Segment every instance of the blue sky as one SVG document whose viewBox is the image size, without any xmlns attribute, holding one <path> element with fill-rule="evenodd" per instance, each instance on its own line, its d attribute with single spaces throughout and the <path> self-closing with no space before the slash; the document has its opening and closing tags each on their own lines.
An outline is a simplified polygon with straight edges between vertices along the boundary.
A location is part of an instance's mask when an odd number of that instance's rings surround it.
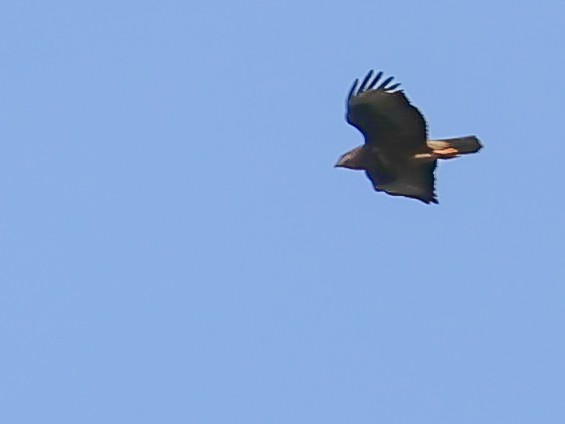
<svg viewBox="0 0 565 424">
<path fill-rule="evenodd" d="M 0 5 L 0 140 L 0 262 L 2 266 L 0 292 L 0 421 L 8 423 L 274 423 L 556 423 L 565 421 L 565 306 L 565 236 L 562 120 L 565 85 L 563 2 L 377 2 L 361 1 L 339 2 L 34 1 L 21 0 Z M 486 148 L 477 155 L 441 163 L 438 172 L 439 207 L 374 193 L 362 173 L 332 168 L 338 155 L 361 143 L 361 135 L 344 121 L 345 97 L 352 81 L 374 67 L 396 77 L 428 120 L 432 138 L 478 134 Z"/>
</svg>

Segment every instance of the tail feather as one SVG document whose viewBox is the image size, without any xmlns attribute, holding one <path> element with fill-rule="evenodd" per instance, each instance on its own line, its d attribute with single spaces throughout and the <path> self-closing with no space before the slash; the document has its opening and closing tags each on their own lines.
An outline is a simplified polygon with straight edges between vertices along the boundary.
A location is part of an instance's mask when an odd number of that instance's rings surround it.
<svg viewBox="0 0 565 424">
<path fill-rule="evenodd" d="M 476 153 L 483 147 L 479 140 L 476 136 L 464 136 L 466 137 L 461 137 L 437 140 L 431 140 L 427 141 L 427 145 L 433 150 L 437 150 L 454 149 L 458 152 L 455 155 Z"/>
</svg>

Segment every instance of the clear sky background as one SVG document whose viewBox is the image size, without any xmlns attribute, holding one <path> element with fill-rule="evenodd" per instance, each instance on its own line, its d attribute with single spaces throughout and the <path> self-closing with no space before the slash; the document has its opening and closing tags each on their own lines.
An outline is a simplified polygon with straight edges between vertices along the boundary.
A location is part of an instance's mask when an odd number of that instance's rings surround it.
<svg viewBox="0 0 565 424">
<path fill-rule="evenodd" d="M 442 424 L 565 423 L 565 281 L 564 76 L 565 2 L 427 1 L 284 1 L 18 1 L 4 2 L 0 7 L 0 333 L 0 423 L 144 424 L 149 423 L 240 424 L 357 423 Z M 429 121 L 432 138 L 477 134 L 486 147 L 477 155 L 441 163 L 437 171 L 440 206 L 375 193 L 362 173 L 332 168 L 339 154 L 361 143 L 361 135 L 344 121 L 345 96 L 353 80 L 374 67 L 396 77 Z"/>
</svg>

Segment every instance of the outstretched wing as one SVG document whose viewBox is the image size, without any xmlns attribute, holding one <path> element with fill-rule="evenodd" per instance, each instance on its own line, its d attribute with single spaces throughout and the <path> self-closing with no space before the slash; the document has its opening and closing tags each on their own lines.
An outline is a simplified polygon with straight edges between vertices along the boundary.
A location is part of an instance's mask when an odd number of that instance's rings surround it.
<svg viewBox="0 0 565 424">
<path fill-rule="evenodd" d="M 397 83 L 390 85 L 394 77 L 389 77 L 376 86 L 383 74 L 381 71 L 373 78 L 373 71 L 370 71 L 358 87 L 359 80 L 355 80 L 347 98 L 347 121 L 363 133 L 366 143 L 385 147 L 410 148 L 425 145 L 427 138 L 427 126 L 424 118 L 417 108 L 410 104 L 402 90 L 393 91 L 401 84 Z"/>
<path fill-rule="evenodd" d="M 435 193 L 435 181 L 434 172 L 437 164 L 436 160 L 427 162 L 419 161 L 396 161 L 387 163 L 384 167 L 382 161 L 375 167 L 366 171 L 366 175 L 372 183 L 375 190 L 379 191 L 383 191 L 391 195 L 411 197 L 419 200 L 425 203 L 438 203 Z"/>
</svg>

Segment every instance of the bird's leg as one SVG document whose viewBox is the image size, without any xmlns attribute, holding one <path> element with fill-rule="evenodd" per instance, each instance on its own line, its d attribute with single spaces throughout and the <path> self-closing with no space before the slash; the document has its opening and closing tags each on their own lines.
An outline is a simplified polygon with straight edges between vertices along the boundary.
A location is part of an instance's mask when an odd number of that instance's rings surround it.
<svg viewBox="0 0 565 424">
<path fill-rule="evenodd" d="M 438 159 L 449 159 L 457 157 L 459 152 L 458 150 L 452 147 L 447 148 L 434 150 L 433 153 Z"/>
</svg>

